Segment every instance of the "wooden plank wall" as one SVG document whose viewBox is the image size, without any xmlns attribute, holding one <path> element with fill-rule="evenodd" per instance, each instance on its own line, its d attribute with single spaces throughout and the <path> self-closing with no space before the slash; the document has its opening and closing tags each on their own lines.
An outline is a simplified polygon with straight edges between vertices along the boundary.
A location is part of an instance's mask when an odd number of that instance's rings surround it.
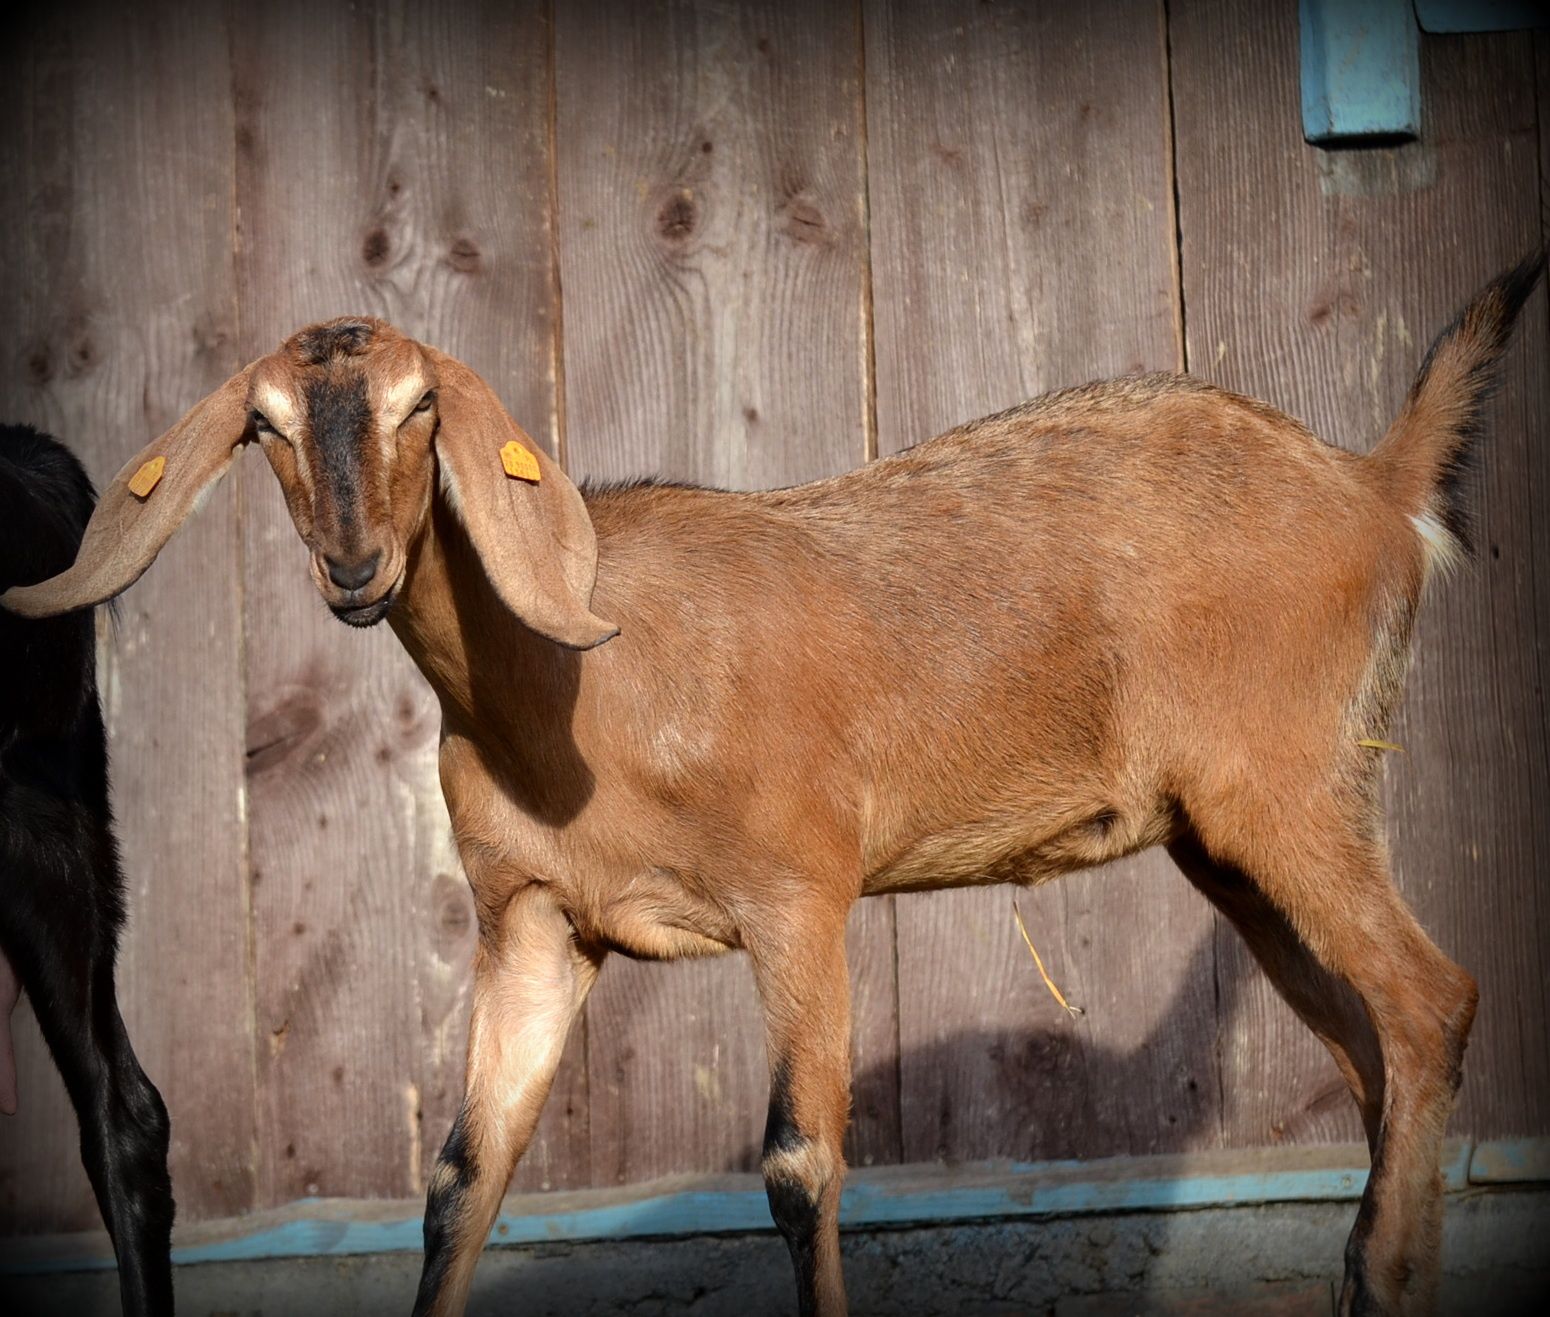
<svg viewBox="0 0 1550 1317">
<path fill-rule="evenodd" d="M 46 14 L 21 41 L 3 41 L 7 85 L 20 89 L 4 128 L 3 257 L 4 369 L 0 371 L 2 413 L 67 436 L 99 482 L 237 367 L 237 302 L 232 251 L 232 126 L 223 24 L 191 0 L 138 17 L 110 4 Z M 189 1217 L 226 1215 L 255 1201 L 255 1102 L 248 895 L 244 858 L 241 565 L 233 489 L 225 489 L 104 627 L 99 674 L 117 773 L 114 794 L 133 919 L 118 969 L 125 1020 L 143 1065 L 174 1102 L 172 1165 L 181 1209 Z M 0 1129 L 0 1214 L 28 1229 L 92 1226 L 97 1222 L 64 1092 L 26 1011 L 19 1012 L 22 1113 Z"/>
<path fill-rule="evenodd" d="M 1188 0 L 1171 6 L 1187 361 L 1198 374 L 1282 405 L 1331 441 L 1364 451 L 1381 436 L 1429 340 L 1470 291 L 1542 240 L 1533 39 L 1524 33 L 1425 40 L 1423 47 L 1425 140 L 1393 149 L 1327 153 L 1305 147 L 1296 126 L 1295 6 L 1283 5 L 1258 18 L 1230 0 Z M 1481 558 L 1462 578 L 1432 592 L 1418 625 L 1415 658 L 1396 738 L 1409 752 L 1387 763 L 1389 829 L 1400 887 L 1440 945 L 1480 978 L 1482 998 L 1454 1129 L 1543 1133 L 1548 1115 L 1546 969 L 1550 922 L 1542 880 L 1550 854 L 1546 751 L 1547 563 L 1543 515 L 1550 461 L 1543 440 L 1550 417 L 1544 293 L 1530 307 L 1499 398 L 1477 493 Z M 1360 1138 L 1360 1127 L 1321 1051 L 1249 965 L 1233 933 L 1218 929 L 1219 976 L 1244 982 L 1242 1010 L 1219 1021 L 1224 1088 L 1223 1141 L 1229 1145 Z"/>
<path fill-rule="evenodd" d="M 352 311 L 379 314 L 471 362 L 574 475 L 655 474 L 756 488 L 832 474 L 1039 391 L 1113 372 L 1181 367 L 1287 407 L 1332 440 L 1362 450 L 1381 433 L 1430 337 L 1478 282 L 1550 232 L 1550 43 L 1520 34 L 1425 41 L 1425 138 L 1407 147 L 1328 153 L 1305 146 L 1298 128 L 1295 0 L 1105 0 L 1084 6 L 916 0 L 778 3 L 284 3 L 259 12 L 170 0 L 136 10 L 10 11 L 0 53 L 11 109 L 0 129 L 0 413 L 66 436 L 99 479 L 215 384 L 304 321 Z M 389 635 L 335 626 L 304 581 L 302 553 L 262 460 L 252 456 L 126 599 L 101 646 L 133 913 L 120 975 L 131 1031 L 174 1116 L 174 1175 L 184 1219 L 226 1215 L 307 1195 L 413 1195 L 450 1123 L 460 1094 L 472 917 L 435 783 L 435 705 Z M 1031 934 L 1083 1019 L 1068 1022 L 1037 981 L 1002 890 L 878 899 L 857 910 L 849 943 L 857 1014 L 854 1162 L 1077 1156 L 1356 1138 L 1334 1070 L 1201 901 L 1158 854 L 1022 896 Z M 1546 528 L 1547 316 L 1539 295 L 1501 395 L 1480 496 L 1482 561 L 1430 602 L 1388 786 L 1398 874 L 1427 927 L 1481 979 L 1484 997 L 1456 1131 L 1484 1135 L 1548 1134 L 1550 780 L 1543 673 L 1550 659 Z M 519 1186 L 577 1187 L 756 1165 L 765 1101 L 758 1009 L 746 966 L 734 959 L 673 966 L 610 964 L 577 1030 Z M 60 1088 L 25 1010 L 20 1014 L 23 1115 L 0 1125 L 0 1222 L 6 1230 L 82 1229 L 96 1222 Z"/>
<path fill-rule="evenodd" d="M 897 5 L 879 0 L 868 9 L 868 94 L 879 449 L 894 452 L 956 423 L 1057 387 L 1105 375 L 1178 367 L 1174 221 L 1167 135 L 1168 95 L 1162 7 L 1153 0 L 1113 0 L 1077 7 Z M 1088 1013 L 1074 1026 L 1044 990 L 1015 929 L 1007 889 L 924 894 L 897 902 L 904 1158 L 1057 1156 L 1078 1145 L 1093 1155 L 1165 1150 L 1215 1138 L 1219 1098 L 1209 1046 L 1215 1011 L 1209 962 L 1210 913 L 1160 852 L 1025 895 L 1020 904 L 1059 984 Z"/>
</svg>

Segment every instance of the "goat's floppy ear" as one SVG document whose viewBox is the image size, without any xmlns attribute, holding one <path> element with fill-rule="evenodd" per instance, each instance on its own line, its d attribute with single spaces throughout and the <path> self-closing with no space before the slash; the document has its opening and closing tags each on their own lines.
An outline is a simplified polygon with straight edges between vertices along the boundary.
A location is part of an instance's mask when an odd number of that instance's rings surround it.
<svg viewBox="0 0 1550 1317">
<path fill-rule="evenodd" d="M 38 584 L 12 588 L 0 596 L 0 606 L 24 617 L 46 617 L 93 606 L 116 596 L 139 578 L 192 510 L 199 495 L 223 475 L 248 432 L 247 395 L 251 364 L 190 410 L 171 429 L 128 461 L 104 490 L 89 521 L 75 561 L 67 571 Z"/>
<path fill-rule="evenodd" d="M 472 369 L 436 350 L 426 349 L 438 375 L 437 402 L 439 421 L 434 442 L 441 481 L 449 503 L 466 530 L 496 592 L 511 611 L 532 630 L 569 648 L 585 650 L 611 639 L 619 629 L 592 614 L 589 607 L 596 577 L 597 539 L 579 490 L 507 413 L 489 386 Z"/>
</svg>

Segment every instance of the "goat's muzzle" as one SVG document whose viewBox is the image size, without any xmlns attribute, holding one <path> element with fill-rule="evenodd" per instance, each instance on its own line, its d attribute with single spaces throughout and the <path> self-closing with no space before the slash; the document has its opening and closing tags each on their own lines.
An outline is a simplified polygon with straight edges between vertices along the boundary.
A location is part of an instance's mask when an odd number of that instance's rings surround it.
<svg viewBox="0 0 1550 1317">
<path fill-rule="evenodd" d="M 330 609 L 338 619 L 353 627 L 364 628 L 374 626 L 385 618 L 395 602 L 400 586 L 396 583 L 374 602 L 363 604 L 329 604 Z"/>
</svg>

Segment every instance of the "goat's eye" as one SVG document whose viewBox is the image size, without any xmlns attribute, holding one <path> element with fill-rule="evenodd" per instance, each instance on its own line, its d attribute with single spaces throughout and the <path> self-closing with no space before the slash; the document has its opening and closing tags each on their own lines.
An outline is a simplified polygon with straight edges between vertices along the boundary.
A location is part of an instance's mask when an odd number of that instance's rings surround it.
<svg viewBox="0 0 1550 1317">
<path fill-rule="evenodd" d="M 252 421 L 255 428 L 260 434 L 267 434 L 274 435 L 278 433 L 275 428 L 266 416 L 260 412 L 254 411 L 252 415 Z"/>
<path fill-rule="evenodd" d="M 421 414 L 430 410 L 434 403 L 436 398 L 435 390 L 430 390 L 422 397 L 413 410 L 413 414 Z"/>
</svg>

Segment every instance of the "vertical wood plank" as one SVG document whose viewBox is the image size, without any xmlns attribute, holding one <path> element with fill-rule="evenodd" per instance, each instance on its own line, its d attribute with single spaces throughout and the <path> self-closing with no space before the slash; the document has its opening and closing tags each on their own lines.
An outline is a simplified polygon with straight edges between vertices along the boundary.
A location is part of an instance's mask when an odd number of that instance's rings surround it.
<svg viewBox="0 0 1550 1317">
<path fill-rule="evenodd" d="M 865 457 L 864 217 L 859 34 L 854 13 L 816 3 L 723 6 L 689 2 L 618 6 L 596 1 L 557 8 L 558 185 L 565 320 L 567 446 L 573 472 L 589 476 L 662 475 L 742 488 L 791 483 L 848 469 Z M 594 1179 L 606 1183 L 680 1171 L 754 1167 L 762 1135 L 766 1082 L 759 1015 L 747 967 L 739 960 L 669 966 L 609 965 L 589 1007 Z M 857 982 L 856 1059 L 864 1080 L 849 1156 L 860 1162 L 896 1155 L 891 912 L 887 905 L 863 904 L 853 919 L 849 946 Z"/>
<path fill-rule="evenodd" d="M 3 59 L 12 104 L 4 125 L 4 250 L 0 289 L 7 330 L 0 368 L 0 412 L 51 430 L 74 447 L 98 483 L 236 368 L 230 93 L 225 76 L 226 30 L 220 11 L 175 1 L 134 16 L 106 4 L 75 8 L 69 15 L 11 15 Z M 114 798 L 128 887 L 129 925 L 117 966 L 121 1005 L 137 1054 L 164 1096 L 172 1118 L 172 1180 L 183 1217 L 234 1214 L 252 1205 L 254 1115 L 242 793 L 239 542 L 230 495 L 223 494 L 164 551 L 155 569 L 121 599 L 116 624 L 103 627 L 98 666 L 114 764 Z M 95 1228 L 100 1222 L 79 1161 L 74 1120 L 41 1039 L 28 1027 L 22 1050 L 22 1117 L 0 1128 L 0 1217 L 25 1230 Z"/>
<path fill-rule="evenodd" d="M 1172 7 L 1184 295 L 1190 367 L 1209 379 L 1267 399 L 1302 417 L 1325 439 L 1361 452 L 1378 440 L 1397 408 L 1431 338 L 1485 279 L 1520 256 L 1541 233 L 1532 38 L 1523 35 L 1426 39 L 1423 46 L 1423 132 L 1419 142 L 1395 148 L 1322 153 L 1302 142 L 1297 117 L 1295 4 L 1288 0 L 1252 14 L 1226 0 L 1184 0 Z M 1408 694 L 1395 736 L 1410 753 L 1387 760 L 1388 827 L 1400 887 L 1433 937 L 1480 979 L 1482 995 L 1454 1132 L 1506 1136 L 1544 1130 L 1547 1112 L 1546 905 L 1539 878 L 1550 856 L 1544 689 L 1550 597 L 1542 503 L 1550 474 L 1541 437 L 1549 414 L 1544 301 L 1529 306 L 1484 445 L 1484 478 L 1477 486 L 1480 562 L 1432 591 L 1422 610 Z M 1262 980 L 1253 981 L 1243 1015 L 1223 1021 L 1227 1142 L 1236 1145 L 1355 1138 L 1360 1131 L 1333 1066 Z M 1222 933 L 1223 966 L 1246 964 L 1235 937 Z"/>
<path fill-rule="evenodd" d="M 1047 389 L 1122 372 L 1179 364 L 1166 75 L 1161 5 L 1121 0 L 1084 6 L 879 3 L 866 6 L 867 85 L 879 448 L 887 453 Z M 1012 920 L 1010 893 L 1003 889 L 901 896 L 897 908 L 904 1159 L 1117 1154 L 1216 1143 L 1218 1094 L 1212 1047 L 1215 1011 L 1209 914 L 1163 856 L 1153 854 L 1020 897 L 1031 933 L 1066 995 L 1088 1008 L 1080 1022 L 1068 1022 L 1042 987 Z"/>
<path fill-rule="evenodd" d="M 1550 126 L 1550 72 L 1550 32 L 1536 31 L 1534 38 L 1537 113 L 1539 126 L 1540 168 L 1540 211 L 1543 240 L 1550 247 Z"/>
<path fill-rule="evenodd" d="M 276 1203 L 306 1194 L 415 1194 L 461 1098 L 472 906 L 451 852 L 434 766 L 439 715 L 429 692 L 386 628 L 362 637 L 331 620 L 305 577 L 304 553 L 268 473 L 255 460 L 247 474 L 249 737 L 259 1009 L 263 1201 Z M 243 347 L 256 354 L 306 322 L 346 313 L 375 313 L 463 358 L 487 376 L 537 437 L 553 439 L 554 292 L 549 261 L 546 36 L 538 4 L 423 7 L 389 2 L 348 11 L 296 4 L 241 16 L 237 69 Z M 586 1108 L 578 1042 L 534 1154 L 538 1183 L 586 1182 Z"/>
</svg>

